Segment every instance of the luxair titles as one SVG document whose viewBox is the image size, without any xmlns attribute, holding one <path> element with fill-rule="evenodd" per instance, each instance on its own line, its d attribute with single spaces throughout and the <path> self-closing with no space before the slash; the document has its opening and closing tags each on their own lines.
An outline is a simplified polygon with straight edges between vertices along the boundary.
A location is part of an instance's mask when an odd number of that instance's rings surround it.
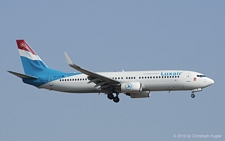
<svg viewBox="0 0 225 141">
<path fill-rule="evenodd" d="M 180 76 L 182 72 L 161 72 L 161 76 Z"/>
</svg>

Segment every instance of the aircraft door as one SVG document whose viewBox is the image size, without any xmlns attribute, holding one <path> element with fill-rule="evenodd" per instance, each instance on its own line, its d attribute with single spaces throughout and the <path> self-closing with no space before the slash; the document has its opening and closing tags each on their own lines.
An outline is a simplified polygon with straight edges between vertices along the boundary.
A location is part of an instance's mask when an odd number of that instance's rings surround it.
<svg viewBox="0 0 225 141">
<path fill-rule="evenodd" d="M 186 75 L 186 80 L 187 82 L 191 82 L 191 75 L 192 74 L 188 73 Z"/>
</svg>

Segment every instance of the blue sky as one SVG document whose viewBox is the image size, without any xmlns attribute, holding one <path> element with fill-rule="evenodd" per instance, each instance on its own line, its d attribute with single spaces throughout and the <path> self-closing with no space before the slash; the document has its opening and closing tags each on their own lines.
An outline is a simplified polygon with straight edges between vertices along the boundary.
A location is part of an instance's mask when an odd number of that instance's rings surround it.
<svg viewBox="0 0 225 141">
<path fill-rule="evenodd" d="M 218 1 L 131 1 L 118 1 L 113 1 L 2 1 L 0 7 L 1 24 L 0 28 L 1 46 L 0 58 L 2 62 L 0 69 L 1 73 L 0 106 L 0 140 L 5 141 L 21 140 L 46 141 L 53 140 L 57 141 L 66 140 L 94 141 L 105 140 L 112 141 L 116 140 L 121 141 L 127 140 L 132 141 L 141 140 L 145 141 L 154 140 L 162 141 L 167 140 L 180 140 L 173 137 L 174 134 L 199 135 L 223 135 L 218 140 L 224 140 L 225 133 L 224 84 L 225 60 L 224 62 L 225 44 L 225 1 Z M 75 71 L 68 66 L 62 52 L 66 51 L 77 64 L 92 71 L 97 71 L 146 70 L 176 69 L 181 70 L 191 70 L 203 73 L 214 80 L 215 84 L 196 94 L 195 100 L 190 97 L 191 91 L 171 92 L 152 92 L 151 98 L 143 99 L 132 99 L 122 94 L 120 103 L 116 104 L 108 100 L 104 94 L 69 94 L 39 89 L 23 84 L 21 80 L 8 73 L 7 70 L 23 72 L 16 44 L 15 39 L 25 39 L 47 65 L 55 69 L 70 72 Z M 213 140 L 213 138 L 206 138 L 205 140 Z M 186 138 L 181 140 L 190 140 Z M 202 140 L 198 138 L 194 140 Z"/>
</svg>

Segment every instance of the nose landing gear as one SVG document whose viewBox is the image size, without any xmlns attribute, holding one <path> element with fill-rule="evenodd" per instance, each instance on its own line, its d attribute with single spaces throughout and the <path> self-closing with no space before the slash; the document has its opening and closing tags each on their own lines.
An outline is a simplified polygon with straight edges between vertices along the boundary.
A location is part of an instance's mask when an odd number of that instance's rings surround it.
<svg viewBox="0 0 225 141">
<path fill-rule="evenodd" d="M 195 96 L 194 92 L 198 92 L 202 91 L 202 88 L 196 88 L 198 89 L 193 89 L 192 92 L 191 97 L 194 98 L 195 98 Z"/>
</svg>

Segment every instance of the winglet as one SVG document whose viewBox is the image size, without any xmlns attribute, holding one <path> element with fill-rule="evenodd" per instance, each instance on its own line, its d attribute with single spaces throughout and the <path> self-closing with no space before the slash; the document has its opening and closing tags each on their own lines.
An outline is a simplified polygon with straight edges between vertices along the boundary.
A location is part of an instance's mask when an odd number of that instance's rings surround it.
<svg viewBox="0 0 225 141">
<path fill-rule="evenodd" d="M 79 71 L 85 73 L 82 71 L 83 69 L 72 62 L 72 61 L 66 52 L 64 52 L 68 65 L 73 68 Z"/>
<path fill-rule="evenodd" d="M 67 62 L 70 66 L 73 66 L 74 64 L 67 54 L 68 53 L 64 52 Z"/>
</svg>

